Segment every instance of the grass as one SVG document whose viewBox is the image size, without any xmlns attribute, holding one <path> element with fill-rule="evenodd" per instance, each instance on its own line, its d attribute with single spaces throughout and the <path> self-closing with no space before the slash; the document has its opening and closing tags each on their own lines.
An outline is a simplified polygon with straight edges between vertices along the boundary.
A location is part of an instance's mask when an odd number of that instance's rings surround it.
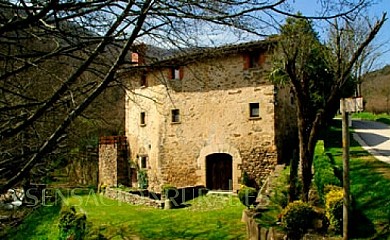
<svg viewBox="0 0 390 240">
<path fill-rule="evenodd" d="M 358 143 L 350 136 L 350 172 L 351 192 L 354 199 L 356 210 L 353 217 L 353 229 L 352 233 L 354 237 L 361 238 L 376 237 L 376 239 L 390 239 L 390 165 L 380 162 L 360 147 Z M 341 131 L 341 121 L 336 121 L 334 125 L 327 134 L 327 141 L 325 142 L 327 150 L 331 152 L 335 158 L 336 164 L 342 167 L 342 154 Z"/>
<path fill-rule="evenodd" d="M 61 207 L 60 205 L 53 205 L 51 206 L 41 207 L 35 210 L 24 219 L 21 225 L 16 228 L 10 230 L 7 235 L 7 239 L 11 240 L 28 239 L 47 240 L 58 239 L 59 230 L 56 224 L 59 218 L 59 214 Z"/>
<path fill-rule="evenodd" d="M 376 114 L 368 112 L 363 112 L 359 113 L 354 113 L 352 114 L 352 118 L 357 118 L 365 120 L 377 121 L 380 122 L 390 125 L 390 115 L 384 113 L 378 114 Z"/>
<path fill-rule="evenodd" d="M 132 205 L 112 200 L 96 194 L 91 190 L 90 194 L 70 197 L 64 200 L 63 204 L 69 206 L 76 206 L 77 211 L 83 212 L 86 214 L 88 222 L 93 223 L 89 226 L 93 231 L 101 233 L 110 239 L 125 239 L 125 237 L 144 239 L 246 239 L 246 231 L 244 223 L 241 222 L 241 217 L 244 207 L 239 201 L 237 197 L 229 196 L 202 196 L 187 203 L 187 207 L 178 209 L 167 210 L 157 209 L 149 207 Z M 59 216 L 59 207 L 43 207 L 38 211 L 44 211 L 34 213 L 15 231 L 12 239 L 56 239 L 55 235 L 59 233 L 57 227 Z"/>
</svg>

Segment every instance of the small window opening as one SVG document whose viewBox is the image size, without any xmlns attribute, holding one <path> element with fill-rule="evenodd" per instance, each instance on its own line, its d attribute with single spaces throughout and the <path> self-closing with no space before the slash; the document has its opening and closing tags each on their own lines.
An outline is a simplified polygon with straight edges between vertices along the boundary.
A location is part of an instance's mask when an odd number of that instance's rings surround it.
<svg viewBox="0 0 390 240">
<path fill-rule="evenodd" d="M 173 80 L 177 80 L 181 79 L 181 71 L 182 71 L 180 67 L 174 67 L 172 68 L 171 69 L 171 79 Z"/>
<path fill-rule="evenodd" d="M 142 74 L 144 75 L 141 75 L 140 84 L 141 87 L 147 87 L 148 85 L 147 78 L 146 74 Z"/>
<path fill-rule="evenodd" d="M 142 169 L 146 169 L 147 167 L 147 161 L 148 157 L 146 156 L 140 156 L 139 159 L 140 163 L 139 161 L 140 167 Z"/>
<path fill-rule="evenodd" d="M 180 121 L 180 113 L 179 109 L 173 109 L 171 113 L 172 119 L 171 118 L 172 122 L 173 123 L 179 123 Z"/>
<path fill-rule="evenodd" d="M 140 123 L 142 126 L 146 125 L 146 113 L 145 112 L 141 112 L 140 115 Z"/>
<path fill-rule="evenodd" d="M 250 110 L 250 118 L 256 118 L 260 117 L 259 104 L 260 103 L 251 103 L 249 104 Z"/>
<path fill-rule="evenodd" d="M 249 57 L 249 68 L 256 68 L 260 67 L 260 53 L 258 52 L 252 52 Z"/>
</svg>

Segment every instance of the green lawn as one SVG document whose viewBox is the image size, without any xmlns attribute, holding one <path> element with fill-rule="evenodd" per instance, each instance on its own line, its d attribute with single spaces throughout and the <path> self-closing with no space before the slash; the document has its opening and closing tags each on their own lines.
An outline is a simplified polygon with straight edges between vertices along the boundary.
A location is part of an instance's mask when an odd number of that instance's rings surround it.
<svg viewBox="0 0 390 240">
<path fill-rule="evenodd" d="M 378 237 L 374 239 L 390 239 L 390 165 L 384 163 L 377 160 L 360 147 L 358 143 L 354 141 L 351 134 L 350 153 L 350 170 L 351 192 L 355 200 L 356 211 L 353 217 L 352 227 L 354 236 L 359 238 Z M 341 121 L 336 121 L 335 124 L 327 134 L 326 149 L 333 154 L 338 165 L 342 167 L 341 128 Z"/>
<path fill-rule="evenodd" d="M 352 114 L 352 118 L 356 118 L 366 120 L 376 121 L 384 123 L 390 125 L 390 115 L 384 113 L 380 114 L 375 114 L 367 112 L 363 112 L 359 113 L 354 113 Z"/>
<path fill-rule="evenodd" d="M 229 196 L 203 196 L 188 202 L 188 206 L 184 208 L 168 210 L 156 209 L 148 207 L 136 206 L 108 199 L 100 195 L 96 195 L 92 192 L 86 195 L 67 198 L 62 205 L 76 206 L 77 211 L 85 212 L 89 223 L 89 228 L 100 232 L 110 239 L 127 239 L 124 237 L 138 237 L 141 239 L 246 239 L 246 231 L 244 223 L 240 222 L 243 208 L 237 197 Z M 40 211 L 33 213 L 18 229 L 17 234 L 13 233 L 9 239 L 55 239 L 58 234 L 57 228 L 59 207 L 53 206 L 51 207 L 42 207 Z"/>
</svg>

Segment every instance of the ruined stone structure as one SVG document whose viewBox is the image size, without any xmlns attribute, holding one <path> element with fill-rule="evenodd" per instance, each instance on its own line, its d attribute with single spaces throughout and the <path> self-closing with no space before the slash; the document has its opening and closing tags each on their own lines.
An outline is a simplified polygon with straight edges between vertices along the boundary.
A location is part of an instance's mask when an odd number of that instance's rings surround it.
<svg viewBox="0 0 390 240">
<path fill-rule="evenodd" d="M 124 185 L 129 185 L 130 183 L 129 173 L 128 150 L 128 146 L 127 141 L 125 136 L 108 136 L 106 137 L 101 137 L 99 140 L 99 185 L 113 186 Z"/>
<path fill-rule="evenodd" d="M 289 154 L 296 143 L 296 134 L 295 110 L 289 87 L 278 88 L 267 80 L 270 58 L 269 53 L 272 42 L 262 41 L 202 50 L 176 56 L 148 64 L 147 69 L 142 68 L 138 71 L 121 72 L 121 77 L 127 80 L 129 87 L 126 99 L 125 130 L 130 150 L 129 159 L 138 164 L 139 169 L 147 172 L 149 189 L 160 192 L 162 184 L 169 184 L 179 187 L 202 185 L 210 189 L 236 191 L 240 188 L 240 180 L 244 171 L 255 184 L 265 179 L 273 169 L 276 164 L 290 158 Z"/>
</svg>

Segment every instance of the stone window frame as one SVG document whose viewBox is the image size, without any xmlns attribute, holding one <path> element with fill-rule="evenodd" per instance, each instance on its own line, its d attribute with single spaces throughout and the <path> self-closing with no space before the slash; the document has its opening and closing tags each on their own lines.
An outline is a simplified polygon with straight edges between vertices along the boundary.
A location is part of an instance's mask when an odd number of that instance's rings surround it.
<svg viewBox="0 0 390 240">
<path fill-rule="evenodd" d="M 142 127 L 146 126 L 146 113 L 145 111 L 141 111 L 140 114 L 140 126 Z"/>
<path fill-rule="evenodd" d="M 181 123 L 180 109 L 172 109 L 171 112 L 171 123 L 173 124 L 177 124 Z"/>
<path fill-rule="evenodd" d="M 260 103 L 258 102 L 250 102 L 249 105 L 249 119 L 261 119 L 260 112 Z M 254 112 L 257 111 L 257 114 Z"/>
</svg>

